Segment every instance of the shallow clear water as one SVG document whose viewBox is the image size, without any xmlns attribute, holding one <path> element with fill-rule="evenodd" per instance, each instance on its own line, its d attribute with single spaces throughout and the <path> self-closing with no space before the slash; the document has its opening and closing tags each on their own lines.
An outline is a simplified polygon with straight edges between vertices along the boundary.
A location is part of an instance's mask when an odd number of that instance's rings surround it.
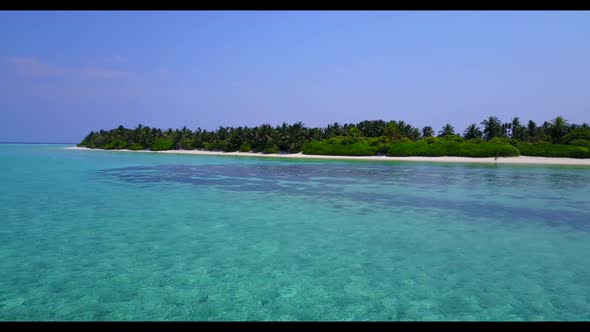
<svg viewBox="0 0 590 332">
<path fill-rule="evenodd" d="M 488 165 L 271 159 L 65 150 L 62 145 L 0 145 L 0 320 L 461 320 L 590 320 L 590 168 L 579 166 Z"/>
</svg>

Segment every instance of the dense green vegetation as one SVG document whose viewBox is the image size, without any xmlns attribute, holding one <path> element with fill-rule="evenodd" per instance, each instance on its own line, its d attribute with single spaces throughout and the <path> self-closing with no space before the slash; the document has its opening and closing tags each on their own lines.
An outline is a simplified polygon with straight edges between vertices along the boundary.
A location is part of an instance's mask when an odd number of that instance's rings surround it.
<svg viewBox="0 0 590 332">
<path fill-rule="evenodd" d="M 231 152 L 296 153 L 301 152 L 305 154 L 362 156 L 380 155 L 397 156 L 455 156 L 478 157 L 516 156 L 520 155 L 531 156 L 590 158 L 590 126 L 585 123 L 581 125 L 571 124 L 560 116 L 539 126 L 534 121 L 530 121 L 524 126 L 516 116 L 509 122 L 501 122 L 497 117 L 491 116 L 481 122 L 481 128 L 476 124 L 469 125 L 461 134 L 455 132 L 455 128 L 448 123 L 443 126 L 435 137 L 436 131 L 430 126 L 418 129 L 403 121 L 366 120 L 356 124 L 343 124 L 335 123 L 322 128 L 307 128 L 300 122 L 291 125 L 284 123 L 280 126 L 273 127 L 268 124 L 255 127 L 220 127 L 214 131 L 209 131 L 199 128 L 193 132 L 187 128 L 163 130 L 140 125 L 134 129 L 129 129 L 122 126 L 109 131 L 102 130 L 90 133 L 77 145 L 90 148 L 143 150 L 147 149 L 155 151 L 179 149 L 191 150 L 196 149 Z"/>
<path fill-rule="evenodd" d="M 371 156 L 376 155 L 380 152 L 383 153 L 389 146 L 390 140 L 378 138 L 368 138 L 344 136 L 338 136 L 326 140 L 318 141 L 313 141 L 305 144 L 303 151 L 304 154 L 320 155 L 337 155 L 360 156 Z"/>
<path fill-rule="evenodd" d="M 475 139 L 472 141 L 465 141 L 456 136 L 459 139 L 454 139 L 447 137 L 440 139 L 432 137 L 433 140 L 425 139 L 414 142 L 410 142 L 393 144 L 386 154 L 389 156 L 453 156 L 476 157 L 494 157 L 498 156 L 505 157 L 517 156 L 520 154 L 517 148 L 507 143 L 495 142 L 497 143 L 485 142 Z"/>
<path fill-rule="evenodd" d="M 518 143 L 517 147 L 521 152 L 521 154 L 529 156 L 560 157 L 575 158 L 590 158 L 590 150 L 586 147 L 577 146 L 571 145 L 567 145 L 544 143 L 539 143 L 535 144 L 529 143 L 523 142 L 525 143 Z"/>
</svg>

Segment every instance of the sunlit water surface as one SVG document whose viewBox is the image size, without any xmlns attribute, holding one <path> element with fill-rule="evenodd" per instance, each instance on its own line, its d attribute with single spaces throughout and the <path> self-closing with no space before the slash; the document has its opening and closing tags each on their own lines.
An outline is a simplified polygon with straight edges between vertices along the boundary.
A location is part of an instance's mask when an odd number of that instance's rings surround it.
<svg viewBox="0 0 590 332">
<path fill-rule="evenodd" d="M 64 150 L 64 145 L 4 145 L 0 145 L 0 320 L 341 320 L 590 320 L 590 168 L 578 166 L 540 166 L 296 160 Z"/>
</svg>

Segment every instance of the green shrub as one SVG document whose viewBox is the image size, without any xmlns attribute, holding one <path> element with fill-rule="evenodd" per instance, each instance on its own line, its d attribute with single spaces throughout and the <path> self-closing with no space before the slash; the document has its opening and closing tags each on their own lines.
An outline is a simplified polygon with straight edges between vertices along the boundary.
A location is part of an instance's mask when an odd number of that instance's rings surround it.
<svg viewBox="0 0 590 332">
<path fill-rule="evenodd" d="M 581 139 L 586 140 L 590 140 L 590 128 L 576 128 L 571 130 L 568 134 L 563 137 L 563 142 L 568 143 L 570 143 L 575 140 Z"/>
<path fill-rule="evenodd" d="M 231 145 L 228 140 L 218 140 L 220 141 L 206 142 L 203 145 L 204 149 L 210 151 L 215 151 L 232 152 L 238 150 L 232 148 Z"/>
<path fill-rule="evenodd" d="M 517 156 L 520 154 L 517 148 L 509 144 L 497 144 L 486 142 L 473 143 L 467 142 L 455 135 L 449 135 L 444 138 L 429 137 L 416 142 L 406 140 L 388 144 L 372 145 L 370 140 L 361 141 L 351 144 L 339 144 L 343 141 L 336 139 L 331 139 L 323 141 L 315 141 L 307 143 L 302 150 L 304 154 L 336 155 L 359 156 L 371 156 L 380 153 L 385 153 L 389 156 L 425 156 L 432 157 L 451 156 L 480 158 L 485 157 L 496 157 L 494 156 L 507 157 Z"/>
<path fill-rule="evenodd" d="M 497 137 L 493 137 L 492 139 L 488 141 L 489 143 L 496 144 L 511 144 L 511 142 L 510 138 Z"/>
<path fill-rule="evenodd" d="M 171 150 L 175 148 L 174 143 L 172 140 L 162 139 L 156 139 L 153 144 L 150 148 L 152 151 Z"/>
<path fill-rule="evenodd" d="M 364 141 L 365 140 L 361 137 L 343 136 L 336 136 L 324 141 L 330 144 L 345 145 L 349 145 Z"/>
<path fill-rule="evenodd" d="M 221 140 L 217 142 L 217 150 L 220 150 L 224 152 L 234 152 L 238 150 L 238 149 L 233 147 L 229 141 L 230 140 Z"/>
<path fill-rule="evenodd" d="M 442 156 L 446 155 L 446 149 L 444 144 L 438 143 L 432 143 L 428 144 L 423 139 L 422 141 L 405 143 L 397 143 L 393 144 L 387 152 L 387 156 Z"/>
<path fill-rule="evenodd" d="M 377 150 L 377 154 L 386 154 L 389 149 L 390 149 L 391 145 L 389 144 L 380 144 L 376 146 Z"/>
<path fill-rule="evenodd" d="M 263 151 L 264 154 L 276 154 L 280 152 L 279 146 L 275 145 L 274 146 L 268 147 L 265 149 Z"/>
<path fill-rule="evenodd" d="M 440 137 L 440 138 L 447 141 L 458 142 L 463 142 L 464 140 L 463 138 L 457 135 L 456 135 L 451 134 Z"/>
<path fill-rule="evenodd" d="M 543 133 L 538 133 L 538 134 L 534 136 L 528 137 L 526 139 L 527 142 L 538 143 L 551 143 L 552 139 L 551 136 L 548 135 Z"/>
<path fill-rule="evenodd" d="M 134 150 L 143 150 L 144 148 L 145 147 L 138 143 L 132 143 L 127 146 L 127 149 Z"/>
<path fill-rule="evenodd" d="M 427 137 L 420 141 L 423 141 L 428 144 L 432 144 L 438 142 L 438 138 L 436 137 Z"/>
<path fill-rule="evenodd" d="M 117 142 L 116 141 L 112 141 L 104 145 L 103 149 L 112 150 L 110 149 L 115 149 L 115 148 L 117 144 Z"/>
<path fill-rule="evenodd" d="M 245 143 L 245 142 L 241 144 L 239 151 L 242 152 L 250 152 L 252 149 L 251 145 L 247 143 Z"/>
<path fill-rule="evenodd" d="M 303 150 L 303 154 L 318 155 L 335 155 L 358 156 L 371 156 L 376 155 L 379 149 L 377 146 L 372 146 L 364 142 L 360 142 L 349 144 L 340 144 L 335 140 L 330 139 L 323 141 L 313 141 L 305 144 Z"/>
<path fill-rule="evenodd" d="M 511 145 L 505 144 L 481 143 L 475 143 L 459 142 L 451 140 L 441 140 L 435 143 L 428 144 L 424 139 L 418 142 L 393 144 L 386 155 L 391 156 L 449 156 L 472 157 L 493 157 L 497 156 L 508 157 L 519 155 L 519 150 Z"/>
<path fill-rule="evenodd" d="M 191 150 L 195 149 L 195 140 L 193 139 L 185 138 L 180 141 L 180 146 L 182 149 Z"/>
<path fill-rule="evenodd" d="M 584 139 L 576 139 L 571 141 L 570 140 L 569 144 L 575 146 L 579 146 L 583 147 L 590 148 L 590 140 Z"/>
<path fill-rule="evenodd" d="M 481 138 L 473 138 L 471 139 L 465 140 L 465 142 L 473 144 L 478 144 L 485 143 L 486 141 L 485 139 Z"/>
<path fill-rule="evenodd" d="M 198 139 L 196 139 L 194 143 L 194 147 L 197 149 L 203 149 L 205 146 L 204 142 L 202 140 Z"/>
<path fill-rule="evenodd" d="M 520 154 L 519 150 L 515 147 L 511 145 L 505 144 L 481 143 L 464 143 L 462 144 L 450 145 L 447 151 L 449 156 L 458 156 L 482 158 L 483 157 L 510 157 L 519 156 Z"/>
<path fill-rule="evenodd" d="M 576 158 L 590 158 L 590 149 L 584 147 L 578 146 L 557 144 L 545 143 L 521 143 L 517 145 L 517 146 L 520 151 L 521 155 L 530 156 L 553 157 Z"/>
<path fill-rule="evenodd" d="M 389 137 L 383 136 L 379 136 L 381 137 L 375 137 L 365 138 L 364 141 L 365 142 L 369 145 L 372 146 L 377 146 L 386 145 L 391 143 L 391 139 Z"/>
<path fill-rule="evenodd" d="M 210 151 L 214 150 L 214 146 L 215 146 L 214 142 L 203 142 L 203 149 Z"/>
<path fill-rule="evenodd" d="M 114 140 L 103 146 L 105 147 L 102 148 L 110 150 L 113 149 L 125 149 L 127 145 L 127 143 L 126 141 L 118 140 Z"/>
</svg>

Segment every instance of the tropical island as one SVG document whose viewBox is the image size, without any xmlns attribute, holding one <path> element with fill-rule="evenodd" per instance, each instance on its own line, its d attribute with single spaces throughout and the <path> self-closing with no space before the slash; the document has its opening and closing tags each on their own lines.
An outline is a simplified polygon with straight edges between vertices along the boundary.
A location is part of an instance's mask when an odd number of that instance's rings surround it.
<svg viewBox="0 0 590 332">
<path fill-rule="evenodd" d="M 292 154 L 340 156 L 439 157 L 456 157 L 487 158 L 526 156 L 569 158 L 590 158 L 590 126 L 586 123 L 573 125 L 560 116 L 539 126 L 532 120 L 525 125 L 516 116 L 509 122 L 501 122 L 497 116 L 491 116 L 481 122 L 482 128 L 472 123 L 460 135 L 449 122 L 437 132 L 430 126 L 425 126 L 421 130 L 403 121 L 366 120 L 355 124 L 344 124 L 334 123 L 322 128 L 310 128 L 299 122 L 292 124 L 285 123 L 276 127 L 266 124 L 255 127 L 220 127 L 216 130 L 209 131 L 199 128 L 192 132 L 189 128 L 163 130 L 139 125 L 133 130 L 122 126 L 108 131 L 102 130 L 90 132 L 77 146 L 82 148 L 113 150 L 180 151 L 193 150 L 226 152 L 250 152 L 266 154 Z"/>
</svg>

